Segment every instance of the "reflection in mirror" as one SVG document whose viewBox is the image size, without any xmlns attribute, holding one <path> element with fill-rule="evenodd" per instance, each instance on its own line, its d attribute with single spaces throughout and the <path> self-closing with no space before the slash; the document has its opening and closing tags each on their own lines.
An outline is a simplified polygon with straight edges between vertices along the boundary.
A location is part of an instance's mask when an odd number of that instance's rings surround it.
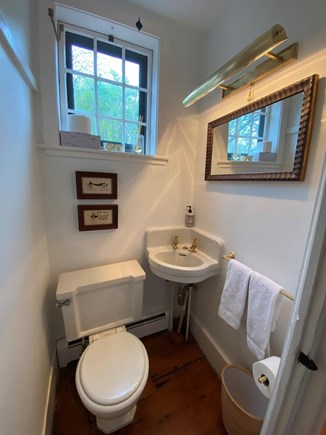
<svg viewBox="0 0 326 435">
<path fill-rule="evenodd" d="M 292 85 L 214 121 L 208 124 L 206 167 L 205 180 L 242 179 L 246 180 L 261 179 L 284 180 L 303 180 L 305 171 L 312 125 L 313 113 L 318 77 L 315 75 Z"/>
<path fill-rule="evenodd" d="M 233 161 L 245 161 L 277 163 L 280 169 L 287 171 L 291 170 L 293 166 L 296 145 L 297 141 L 303 94 L 301 93 L 286 99 L 264 107 L 233 120 L 221 126 L 222 138 L 225 136 L 227 142 L 226 153 L 226 159 Z"/>
</svg>

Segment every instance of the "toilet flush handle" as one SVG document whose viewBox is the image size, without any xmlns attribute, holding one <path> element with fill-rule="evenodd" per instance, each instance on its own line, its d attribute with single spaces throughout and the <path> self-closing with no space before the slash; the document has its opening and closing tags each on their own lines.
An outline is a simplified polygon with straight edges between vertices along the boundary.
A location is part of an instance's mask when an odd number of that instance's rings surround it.
<svg viewBox="0 0 326 435">
<path fill-rule="evenodd" d="M 57 308 L 61 308 L 63 306 L 69 306 L 71 303 L 71 299 L 67 298 L 69 299 L 67 299 L 60 301 L 56 301 L 56 306 Z"/>
</svg>

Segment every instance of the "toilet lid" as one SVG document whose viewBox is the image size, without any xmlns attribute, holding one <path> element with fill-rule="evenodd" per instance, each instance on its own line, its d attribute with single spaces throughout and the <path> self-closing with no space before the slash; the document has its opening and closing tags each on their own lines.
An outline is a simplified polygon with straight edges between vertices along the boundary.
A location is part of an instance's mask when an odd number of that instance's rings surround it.
<svg viewBox="0 0 326 435">
<path fill-rule="evenodd" d="M 109 335 L 94 342 L 88 346 L 84 353 L 80 366 L 80 381 L 85 393 L 94 402 L 101 405 L 113 405 L 124 401 L 130 397 L 138 388 L 146 374 L 147 360 L 147 353 L 141 341 L 135 336 L 127 332 L 124 332 L 112 335 Z"/>
</svg>

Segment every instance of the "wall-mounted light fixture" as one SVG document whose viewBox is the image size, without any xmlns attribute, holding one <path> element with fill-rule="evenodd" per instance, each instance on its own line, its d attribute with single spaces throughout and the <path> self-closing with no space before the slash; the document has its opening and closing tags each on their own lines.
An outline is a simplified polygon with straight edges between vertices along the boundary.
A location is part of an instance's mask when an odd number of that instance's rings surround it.
<svg viewBox="0 0 326 435">
<path fill-rule="evenodd" d="M 277 69 L 284 66 L 297 58 L 297 53 L 298 43 L 293 44 L 277 54 L 272 53 L 272 50 L 288 39 L 284 29 L 281 25 L 277 24 L 270 29 L 255 40 L 248 46 L 240 52 L 208 78 L 208 80 L 188 95 L 183 101 L 183 106 L 188 107 L 218 87 L 223 88 L 223 97 L 226 96 L 247 86 L 270 74 Z M 268 60 L 260 64 L 231 83 L 226 83 L 233 78 L 245 68 L 263 56 L 268 57 Z"/>
</svg>

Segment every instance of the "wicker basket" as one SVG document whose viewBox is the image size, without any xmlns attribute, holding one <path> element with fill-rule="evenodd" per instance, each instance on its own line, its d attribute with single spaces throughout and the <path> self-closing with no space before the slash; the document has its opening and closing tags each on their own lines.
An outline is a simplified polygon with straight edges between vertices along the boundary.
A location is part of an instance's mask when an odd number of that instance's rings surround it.
<svg viewBox="0 0 326 435">
<path fill-rule="evenodd" d="M 259 435 L 265 414 L 269 401 L 259 390 L 255 384 L 252 374 L 240 367 L 235 365 L 227 365 L 222 372 L 222 416 L 224 425 L 226 430 L 229 435 Z"/>
</svg>

